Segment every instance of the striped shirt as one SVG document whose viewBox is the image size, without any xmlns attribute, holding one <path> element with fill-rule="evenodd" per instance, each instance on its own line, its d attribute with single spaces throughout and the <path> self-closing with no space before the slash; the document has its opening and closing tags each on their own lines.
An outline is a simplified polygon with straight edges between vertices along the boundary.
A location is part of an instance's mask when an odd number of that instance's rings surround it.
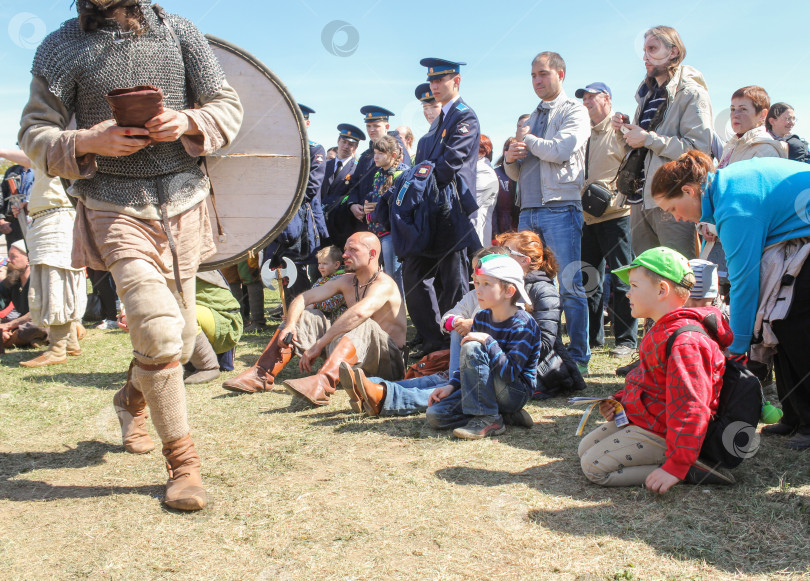
<svg viewBox="0 0 810 581">
<path fill-rule="evenodd" d="M 533 317 L 521 308 L 510 318 L 501 322 L 493 322 L 491 310 L 487 309 L 478 312 L 473 319 L 472 331 L 489 334 L 485 347 L 489 356 L 491 373 L 495 373 L 507 384 L 521 383 L 529 390 L 534 391 L 536 384 L 536 374 L 541 346 L 541 332 Z M 456 370 L 450 382 L 456 390 L 460 387 L 460 371 Z"/>
<path fill-rule="evenodd" d="M 666 85 L 651 87 L 645 83 L 641 88 L 639 92 L 643 98 L 643 93 L 647 92 L 648 96 L 643 109 L 639 117 L 638 125 L 644 130 L 649 131 L 651 123 L 658 111 L 667 102 L 667 96 Z M 642 185 L 635 191 L 638 195 L 643 196 L 644 185 L 646 178 L 646 172 L 642 165 L 642 179 L 638 182 Z"/>
</svg>

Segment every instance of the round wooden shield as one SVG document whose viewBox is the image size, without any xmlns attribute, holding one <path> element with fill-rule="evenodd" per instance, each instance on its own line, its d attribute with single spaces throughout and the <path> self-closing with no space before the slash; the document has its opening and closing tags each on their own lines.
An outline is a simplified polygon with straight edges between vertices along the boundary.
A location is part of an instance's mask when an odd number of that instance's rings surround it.
<svg viewBox="0 0 810 581">
<path fill-rule="evenodd" d="M 233 142 L 207 158 L 208 171 L 214 190 L 214 197 L 208 197 L 211 226 L 218 253 L 200 266 L 200 270 L 212 270 L 232 265 L 246 259 L 251 252 L 263 249 L 279 235 L 297 212 L 304 197 L 309 175 L 309 151 L 305 122 L 296 102 L 284 85 L 273 72 L 251 54 L 225 41 L 209 35 L 207 39 L 224 70 L 228 82 L 238 93 L 245 112 L 240 132 Z M 216 215 L 224 231 L 223 237 L 218 232 Z"/>
</svg>

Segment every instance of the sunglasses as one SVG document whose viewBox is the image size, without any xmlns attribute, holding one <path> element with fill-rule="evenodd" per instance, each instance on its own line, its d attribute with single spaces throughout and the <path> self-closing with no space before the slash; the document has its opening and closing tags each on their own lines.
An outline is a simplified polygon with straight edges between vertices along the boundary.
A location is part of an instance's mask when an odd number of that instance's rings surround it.
<svg viewBox="0 0 810 581">
<path fill-rule="evenodd" d="M 528 256 L 524 254 L 514 250 L 508 247 L 504 247 L 508 252 L 510 256 L 518 256 L 526 258 L 528 258 Z"/>
</svg>

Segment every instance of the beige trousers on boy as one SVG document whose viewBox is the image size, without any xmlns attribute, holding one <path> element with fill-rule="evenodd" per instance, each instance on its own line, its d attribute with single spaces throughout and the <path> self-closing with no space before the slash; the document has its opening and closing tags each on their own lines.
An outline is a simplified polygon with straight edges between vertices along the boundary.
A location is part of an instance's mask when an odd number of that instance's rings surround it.
<svg viewBox="0 0 810 581">
<path fill-rule="evenodd" d="M 665 462 L 666 442 L 664 438 L 637 426 L 630 425 L 619 428 L 614 421 L 609 421 L 594 430 L 581 440 L 578 451 L 583 472 L 589 480 L 599 485 L 612 487 L 625 486 L 638 486 L 643 484 L 651 473 Z"/>
</svg>

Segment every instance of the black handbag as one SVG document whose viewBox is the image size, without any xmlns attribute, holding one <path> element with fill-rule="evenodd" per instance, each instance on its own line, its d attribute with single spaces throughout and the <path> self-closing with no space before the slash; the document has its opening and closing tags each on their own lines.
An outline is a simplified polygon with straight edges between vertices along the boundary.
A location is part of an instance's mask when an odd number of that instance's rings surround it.
<svg viewBox="0 0 810 581">
<path fill-rule="evenodd" d="M 613 198 L 613 192 L 606 188 L 596 183 L 591 183 L 585 190 L 582 196 L 582 207 L 583 211 L 596 218 L 601 217 L 609 207 Z"/>
<path fill-rule="evenodd" d="M 645 160 L 648 152 L 647 148 L 634 149 L 627 154 L 620 166 L 617 173 L 616 183 L 618 192 L 625 196 L 628 204 L 637 204 L 643 202 L 643 193 L 639 192 L 644 186 L 644 182 L 643 173 Z"/>
</svg>

